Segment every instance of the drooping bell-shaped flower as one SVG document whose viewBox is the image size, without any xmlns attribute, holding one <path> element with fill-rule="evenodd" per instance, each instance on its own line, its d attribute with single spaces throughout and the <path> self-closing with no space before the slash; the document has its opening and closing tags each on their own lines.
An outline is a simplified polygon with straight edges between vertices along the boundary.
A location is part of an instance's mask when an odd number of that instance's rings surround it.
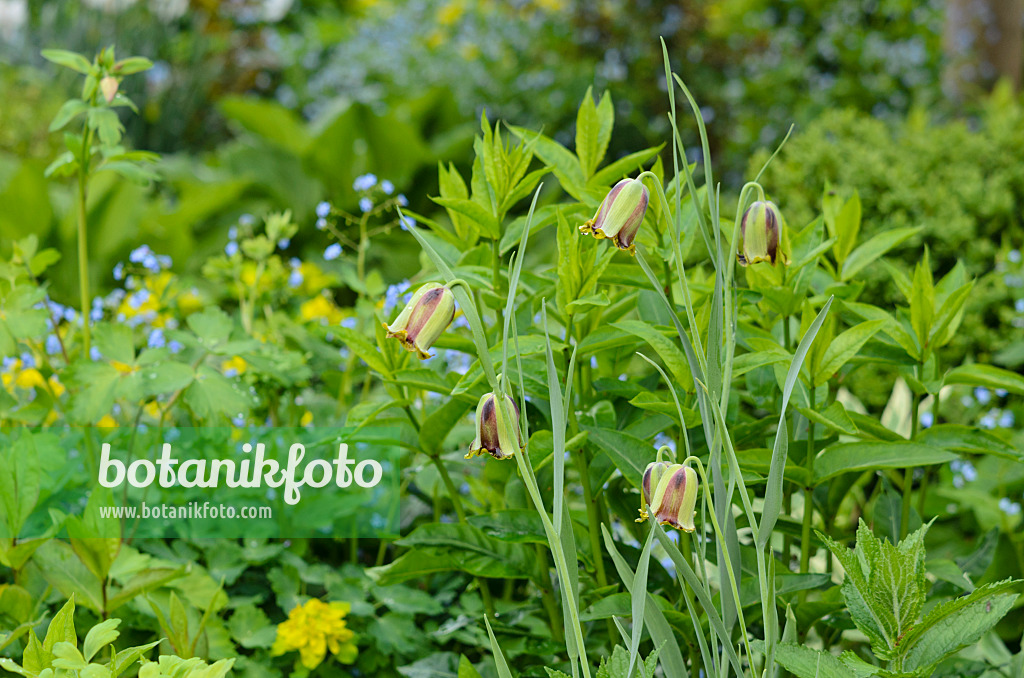
<svg viewBox="0 0 1024 678">
<path fill-rule="evenodd" d="M 465 458 L 469 459 L 475 456 L 487 454 L 498 460 L 511 459 L 517 451 L 522 451 L 523 445 L 519 422 L 519 411 L 513 399 L 508 394 L 502 399 L 497 398 L 493 392 L 483 396 L 479 401 L 476 414 L 476 436 Z"/>
<path fill-rule="evenodd" d="M 649 203 L 649 191 L 641 180 L 633 179 L 623 179 L 612 188 L 603 201 L 595 217 L 579 227 L 580 232 L 590 234 L 599 239 L 610 238 L 619 249 L 632 253 L 635 251 L 634 239 L 641 225 Z"/>
<path fill-rule="evenodd" d="M 391 325 L 383 325 L 387 330 L 387 336 L 399 339 L 406 349 L 417 353 L 422 360 L 431 357 L 428 350 L 454 319 L 455 305 L 454 295 L 448 287 L 435 282 L 421 286 Z"/>
<path fill-rule="evenodd" d="M 669 525 L 690 533 L 695 529 L 694 522 L 698 485 L 697 473 L 685 464 L 674 464 L 663 473 L 650 504 L 655 519 L 662 525 Z"/>
<path fill-rule="evenodd" d="M 756 201 L 747 209 L 742 218 L 740 228 L 740 245 L 738 255 L 739 264 L 746 266 L 764 261 L 769 261 L 773 267 L 780 257 L 784 263 L 789 263 L 782 249 L 783 219 L 776 205 L 769 201 Z"/>
<path fill-rule="evenodd" d="M 113 101 L 117 93 L 119 86 L 118 80 L 115 77 L 107 75 L 101 79 L 99 85 L 101 93 L 105 101 L 109 104 Z"/>
<path fill-rule="evenodd" d="M 642 479 L 641 506 L 639 510 L 640 518 L 635 522 L 644 522 L 649 516 L 647 511 L 647 507 L 652 505 L 653 496 L 659 484 L 662 477 L 665 473 L 672 465 L 671 463 L 662 461 L 656 461 L 647 465 Z"/>
</svg>

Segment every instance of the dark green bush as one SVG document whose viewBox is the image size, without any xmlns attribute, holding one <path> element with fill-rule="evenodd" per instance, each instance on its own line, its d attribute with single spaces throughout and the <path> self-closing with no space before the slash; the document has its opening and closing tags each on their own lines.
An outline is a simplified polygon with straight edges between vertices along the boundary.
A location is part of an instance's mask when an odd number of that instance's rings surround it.
<svg viewBox="0 0 1024 678">
<path fill-rule="evenodd" d="M 803 130 L 798 130 L 765 173 L 764 183 L 792 225 L 803 225 L 820 214 L 823 191 L 829 186 L 844 196 L 858 190 L 863 208 L 863 238 L 886 229 L 913 226 L 923 227 L 922 232 L 901 246 L 907 268 L 920 256 L 922 246 L 929 247 L 935 271 L 945 273 L 959 260 L 980 283 L 969 306 L 964 323 L 972 332 L 956 339 L 950 349 L 959 356 L 972 355 L 978 360 L 1006 358 L 1001 362 L 1015 367 L 1011 356 L 1015 333 L 1020 333 L 1007 318 L 1021 294 L 1019 276 L 1007 268 L 1006 253 L 1020 247 L 1024 238 L 1024 164 L 1024 108 L 1005 92 L 998 91 L 975 118 L 937 123 L 919 110 L 893 125 L 852 110 L 830 111 Z M 898 296 L 884 267 L 865 270 L 866 294 L 892 300 Z M 768 157 L 764 150 L 750 162 L 755 173 Z"/>
</svg>

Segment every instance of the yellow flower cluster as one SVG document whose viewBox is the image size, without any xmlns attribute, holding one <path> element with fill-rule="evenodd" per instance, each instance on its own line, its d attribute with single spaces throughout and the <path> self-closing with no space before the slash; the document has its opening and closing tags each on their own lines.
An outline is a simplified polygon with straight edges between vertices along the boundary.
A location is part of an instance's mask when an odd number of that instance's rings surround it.
<svg viewBox="0 0 1024 678">
<path fill-rule="evenodd" d="M 276 638 L 271 650 L 271 656 L 278 656 L 286 652 L 299 650 L 301 664 L 311 671 L 323 662 L 328 649 L 341 663 L 350 664 L 355 661 L 358 651 L 356 645 L 352 641 L 354 634 L 347 626 L 344 618 L 350 610 L 350 604 L 343 602 L 326 603 L 318 599 L 313 599 L 295 608 L 290 612 L 287 620 L 278 625 Z"/>
</svg>

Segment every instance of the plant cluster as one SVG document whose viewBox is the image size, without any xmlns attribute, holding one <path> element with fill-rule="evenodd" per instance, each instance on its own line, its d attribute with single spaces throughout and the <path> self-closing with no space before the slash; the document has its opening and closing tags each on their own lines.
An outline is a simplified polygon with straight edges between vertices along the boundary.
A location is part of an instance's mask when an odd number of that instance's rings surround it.
<svg viewBox="0 0 1024 678">
<path fill-rule="evenodd" d="M 51 300 L 49 271 L 61 255 L 30 235 L 18 239 L 0 266 L 1 422 L 16 427 L 0 466 L 0 616 L 5 667 L 16 672 L 75 671 L 84 678 L 128 675 L 149 648 L 174 653 L 137 666 L 140 677 L 219 678 L 229 669 L 249 675 L 524 676 L 619 678 L 701 675 L 908 676 L 1008 673 L 1020 667 L 1020 578 L 1024 571 L 1021 505 L 1024 478 L 1017 413 L 1024 380 L 1017 372 L 954 353 L 979 282 L 965 262 L 950 262 L 918 223 L 871 227 L 865 194 L 822 194 L 821 209 L 801 218 L 765 178 L 779 157 L 773 156 L 739 189 L 734 211 L 725 206 L 711 157 L 706 118 L 663 50 L 670 113 L 668 143 L 609 159 L 616 115 L 611 96 L 587 93 L 577 111 L 572 143 L 482 116 L 469 169 L 440 164 L 434 210 L 411 204 L 392 181 L 346 167 L 333 176 L 344 201 L 310 199 L 302 214 L 267 210 L 233 219 L 228 236 L 202 257 L 201 285 L 174 271 L 161 248 L 143 244 L 110 268 L 113 292 L 93 297 L 87 258 L 79 260 L 79 309 Z M 96 491 L 84 507 L 70 505 L 65 489 L 74 459 L 60 447 L 66 425 L 120 427 L 129 435 L 183 424 L 384 430 L 375 443 L 399 448 L 403 503 L 400 538 L 343 538 L 328 520 L 324 539 L 202 540 L 186 532 L 169 539 L 135 539 L 129 525 L 104 523 L 98 508 L 109 500 Z M 84 95 L 62 107 L 58 121 L 82 126 L 56 164 L 77 181 L 79 252 L 95 237 L 88 196 L 104 167 L 147 181 L 148 157 L 119 148 L 120 130 L 110 117 L 126 67 L 108 49 L 92 61 L 66 51 L 47 55 L 84 75 Z M 249 121 L 292 158 L 321 162 L 349 109 L 330 130 Z M 78 649 L 65 602 L 72 598 L 95 628 Z M 688 155 L 676 99 L 695 121 L 699 162 Z M 899 296 L 876 294 L 867 275 L 888 273 Z M 387 268 L 391 241 L 410 244 L 400 268 Z M 75 449 L 88 473 L 97 467 L 87 436 Z M 898 259 L 921 237 L 929 238 L 905 270 Z M 116 632 L 137 646 L 116 653 Z"/>
</svg>

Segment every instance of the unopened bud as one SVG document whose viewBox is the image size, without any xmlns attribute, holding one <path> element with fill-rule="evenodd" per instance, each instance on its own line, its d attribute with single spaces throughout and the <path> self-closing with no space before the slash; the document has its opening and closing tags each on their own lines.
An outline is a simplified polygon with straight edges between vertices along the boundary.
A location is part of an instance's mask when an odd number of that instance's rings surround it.
<svg viewBox="0 0 1024 678">
<path fill-rule="evenodd" d="M 738 263 L 745 266 L 768 260 L 773 267 L 779 257 L 784 263 L 789 263 L 781 247 L 783 231 L 783 220 L 776 205 L 769 201 L 756 201 L 747 209 L 742 218 L 740 229 L 740 247 L 738 255 Z"/>
<path fill-rule="evenodd" d="M 108 75 L 101 79 L 99 86 L 104 99 L 109 104 L 113 101 L 118 91 L 119 85 L 118 80 L 114 77 Z"/>
</svg>

